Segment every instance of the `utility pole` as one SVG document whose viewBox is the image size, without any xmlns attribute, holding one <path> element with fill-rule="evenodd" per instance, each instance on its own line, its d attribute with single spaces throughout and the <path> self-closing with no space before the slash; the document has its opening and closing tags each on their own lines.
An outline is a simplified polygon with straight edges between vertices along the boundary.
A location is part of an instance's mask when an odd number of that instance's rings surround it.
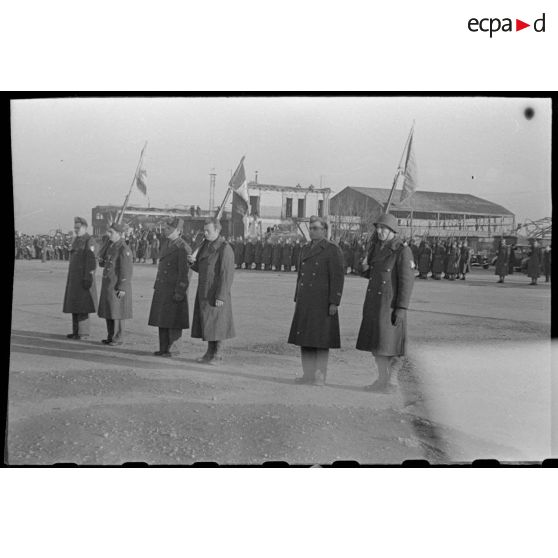
<svg viewBox="0 0 558 558">
<path fill-rule="evenodd" d="M 215 189 L 216 177 L 215 168 L 211 169 L 210 178 L 210 184 L 209 205 L 209 211 L 213 211 L 215 202 L 214 200 L 215 194 Z"/>
</svg>

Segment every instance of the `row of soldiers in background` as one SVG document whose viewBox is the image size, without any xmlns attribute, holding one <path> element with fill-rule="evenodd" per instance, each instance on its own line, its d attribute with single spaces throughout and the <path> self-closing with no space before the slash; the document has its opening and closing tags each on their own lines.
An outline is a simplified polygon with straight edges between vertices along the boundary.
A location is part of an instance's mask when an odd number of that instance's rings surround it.
<svg viewBox="0 0 558 558">
<path fill-rule="evenodd" d="M 531 278 L 531 285 L 537 285 L 538 278 L 543 274 L 545 275 L 545 281 L 550 283 L 551 269 L 551 245 L 547 246 L 543 249 L 537 240 L 531 241 L 531 248 L 529 252 L 526 268 L 527 275 Z M 501 239 L 495 264 L 495 273 L 499 278 L 498 283 L 504 283 L 505 277 L 513 272 L 513 267 L 519 263 L 515 261 L 514 251 L 512 246 L 508 245 L 505 239 Z"/>
<path fill-rule="evenodd" d="M 297 271 L 300 254 L 302 249 L 307 243 L 305 239 L 300 237 L 293 239 L 289 238 L 273 240 L 269 238 L 264 240 L 254 239 L 244 240 L 239 236 L 237 239 L 230 239 L 229 242 L 233 249 L 235 256 L 235 268 L 239 269 L 254 270 Z M 366 243 L 362 240 L 352 243 L 341 241 L 339 245 L 343 256 L 343 263 L 344 273 L 360 274 L 361 262 L 366 253 Z"/>
<path fill-rule="evenodd" d="M 411 240 L 409 244 L 418 272 L 418 278 L 423 279 L 427 279 L 430 272 L 432 279 L 438 280 L 442 279 L 442 273 L 444 279 L 453 280 L 457 279 L 466 280 L 466 274 L 470 271 L 471 255 L 471 251 L 466 241 L 462 241 L 448 240 L 447 242 L 435 240 L 432 246 L 425 240 L 421 241 L 418 246 Z"/>
<path fill-rule="evenodd" d="M 43 261 L 58 260 L 69 260 L 70 250 L 72 242 L 72 234 L 57 233 L 53 235 L 27 235 L 16 231 L 15 236 L 15 259 L 39 259 Z"/>
</svg>

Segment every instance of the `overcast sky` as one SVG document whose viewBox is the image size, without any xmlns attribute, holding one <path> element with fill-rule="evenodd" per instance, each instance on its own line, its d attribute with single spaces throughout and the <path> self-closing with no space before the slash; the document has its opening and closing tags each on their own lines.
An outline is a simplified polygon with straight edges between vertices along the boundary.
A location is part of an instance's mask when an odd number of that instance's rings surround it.
<svg viewBox="0 0 558 558">
<path fill-rule="evenodd" d="M 217 176 L 216 203 L 224 196 L 230 173 L 244 154 L 248 180 L 259 170 L 259 182 L 286 185 L 324 184 L 337 192 L 347 186 L 390 187 L 409 130 L 415 119 L 415 152 L 420 190 L 471 193 L 504 206 L 516 214 L 520 223 L 525 218 L 536 219 L 551 215 L 551 100 L 539 99 L 423 98 L 293 98 L 175 99 L 169 98 L 22 100 L 12 102 L 12 138 L 15 226 L 21 232 L 41 233 L 59 226 L 70 231 L 75 214 L 91 219 L 91 208 L 103 204 L 121 204 L 131 183 L 141 148 L 148 141 L 145 159 L 149 200 L 153 207 L 195 204 L 207 209 L 209 201 L 209 174 L 214 167 Z M 146 199 L 135 187 L 130 202 L 147 206 Z M 529 120 L 523 115 L 526 107 L 534 108 L 534 117 Z"/>
</svg>

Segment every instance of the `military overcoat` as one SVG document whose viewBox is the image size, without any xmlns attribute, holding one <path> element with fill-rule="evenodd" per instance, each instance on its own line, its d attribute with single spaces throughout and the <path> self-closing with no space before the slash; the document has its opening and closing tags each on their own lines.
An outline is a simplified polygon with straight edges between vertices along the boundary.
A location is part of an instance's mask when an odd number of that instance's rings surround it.
<svg viewBox="0 0 558 558">
<path fill-rule="evenodd" d="M 470 272 L 470 263 L 471 255 L 470 250 L 467 246 L 462 246 L 460 251 L 459 266 L 459 274 L 465 274 Z"/>
<path fill-rule="evenodd" d="M 277 242 L 272 245 L 272 265 L 277 269 L 279 269 L 281 265 L 282 253 L 282 244 Z"/>
<path fill-rule="evenodd" d="M 262 263 L 266 265 L 266 266 L 270 266 L 272 263 L 272 255 L 273 247 L 271 243 L 267 242 L 265 242 L 265 243 L 262 250 Z"/>
<path fill-rule="evenodd" d="M 289 243 L 285 243 L 282 247 L 281 254 L 281 265 L 285 266 L 286 269 L 290 269 L 292 263 L 292 259 L 293 245 Z"/>
<path fill-rule="evenodd" d="M 231 291 L 234 273 L 234 254 L 232 248 L 222 237 L 218 237 L 215 241 L 211 242 L 205 240 L 199 250 L 195 261 L 191 268 L 199 274 L 198 287 L 196 295 L 191 333 L 192 338 L 200 338 L 206 341 L 218 341 L 235 337 L 235 333 L 232 309 Z M 224 301 L 224 306 L 216 307 L 216 300 Z"/>
<path fill-rule="evenodd" d="M 502 277 L 508 275 L 509 271 L 510 247 L 501 245 L 498 250 L 497 259 L 495 265 L 495 275 Z"/>
<path fill-rule="evenodd" d="M 68 273 L 63 306 L 63 312 L 68 313 L 89 314 L 97 311 L 97 293 L 94 273 L 96 268 L 95 248 L 94 243 L 89 234 L 81 236 L 76 236 L 71 246 Z M 87 289 L 83 286 L 83 282 L 91 279 L 91 287 Z"/>
<path fill-rule="evenodd" d="M 300 346 L 319 348 L 340 348 L 340 339 L 339 315 L 329 316 L 329 304 L 340 305 L 344 282 L 343 255 L 339 247 L 333 242 L 324 239 L 316 243 L 308 243 L 302 247 L 300 256 L 294 300 L 296 304 L 288 341 L 289 343 Z"/>
<path fill-rule="evenodd" d="M 374 355 L 391 356 L 403 356 L 406 351 L 406 339 L 407 321 L 406 316 L 398 326 L 392 325 L 392 313 L 395 308 L 408 309 L 414 283 L 414 274 L 412 266 L 412 253 L 409 247 L 403 245 L 400 239 L 396 237 L 390 241 L 383 244 L 379 242 L 373 244 L 366 260 L 370 268 L 361 274 L 369 279 L 363 308 L 362 319 L 357 341 L 356 348 L 365 351 L 371 351 Z"/>
<path fill-rule="evenodd" d="M 126 244 L 122 238 L 118 241 L 110 244 L 99 264 L 103 269 L 103 277 L 98 312 L 99 317 L 106 319 L 122 320 L 132 318 L 132 276 L 133 266 L 130 248 Z M 116 295 L 117 291 L 124 291 L 125 295 L 119 299 Z"/>
<path fill-rule="evenodd" d="M 430 271 L 432 259 L 432 250 L 429 245 L 425 243 L 426 244 L 419 246 L 417 267 L 419 272 L 423 274 L 426 274 Z"/>
<path fill-rule="evenodd" d="M 535 279 L 539 277 L 541 273 L 541 269 L 543 266 L 543 258 L 542 249 L 539 247 L 532 247 L 527 264 L 527 274 L 531 279 Z"/>
<path fill-rule="evenodd" d="M 431 269 L 432 273 L 440 273 L 444 272 L 444 263 L 446 252 L 444 247 L 440 245 L 435 245 L 432 251 L 432 256 Z"/>
<path fill-rule="evenodd" d="M 149 325 L 161 328 L 184 329 L 189 328 L 189 312 L 187 296 L 187 291 L 189 283 L 189 265 L 186 256 L 191 253 L 191 249 L 183 239 L 179 237 L 171 241 L 164 242 L 161 250 L 148 323 Z M 180 301 L 174 300 L 174 295 L 184 298 Z"/>
</svg>

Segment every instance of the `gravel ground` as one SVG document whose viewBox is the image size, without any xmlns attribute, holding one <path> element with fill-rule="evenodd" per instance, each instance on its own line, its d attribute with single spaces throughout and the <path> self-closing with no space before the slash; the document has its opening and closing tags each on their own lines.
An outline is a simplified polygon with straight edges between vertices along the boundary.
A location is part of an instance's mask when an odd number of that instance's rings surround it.
<svg viewBox="0 0 558 558">
<path fill-rule="evenodd" d="M 11 464 L 117 464 L 140 461 L 152 464 L 186 464 L 209 461 L 224 464 L 255 464 L 271 461 L 285 461 L 292 464 L 325 464 L 341 460 L 355 460 L 361 463 L 400 463 L 407 459 L 427 459 L 432 462 L 467 461 L 480 457 L 520 460 L 541 459 L 549 442 L 549 397 L 550 361 L 536 357 L 546 354 L 550 327 L 550 290 L 547 284 L 529 288 L 526 276 L 514 275 L 502 286 L 489 271 L 475 270 L 466 281 L 416 281 L 412 309 L 409 313 L 409 356 L 399 374 L 399 392 L 388 396 L 363 392 L 361 387 L 374 381 L 376 371 L 370 356 L 354 349 L 366 283 L 359 277 L 347 277 L 340 313 L 343 349 L 331 351 L 328 385 L 322 388 L 294 385 L 293 380 L 300 372 L 298 349 L 285 343 L 293 311 L 294 273 L 239 271 L 235 276 L 232 300 L 238 337 L 226 344 L 226 362 L 218 368 L 197 364 L 194 359 L 204 352 L 204 344 L 184 333 L 181 356 L 165 361 L 151 355 L 157 344 L 157 329 L 146 326 L 156 266 L 137 264 L 134 269 L 134 318 L 127 323 L 128 339 L 122 348 L 105 347 L 99 343 L 105 332 L 104 322 L 93 316 L 91 338 L 83 341 L 68 341 L 70 318 L 61 312 L 67 267 L 66 262 L 15 261 L 9 389 L 7 461 Z M 197 281 L 194 273 L 189 291 L 191 309 Z"/>
</svg>

